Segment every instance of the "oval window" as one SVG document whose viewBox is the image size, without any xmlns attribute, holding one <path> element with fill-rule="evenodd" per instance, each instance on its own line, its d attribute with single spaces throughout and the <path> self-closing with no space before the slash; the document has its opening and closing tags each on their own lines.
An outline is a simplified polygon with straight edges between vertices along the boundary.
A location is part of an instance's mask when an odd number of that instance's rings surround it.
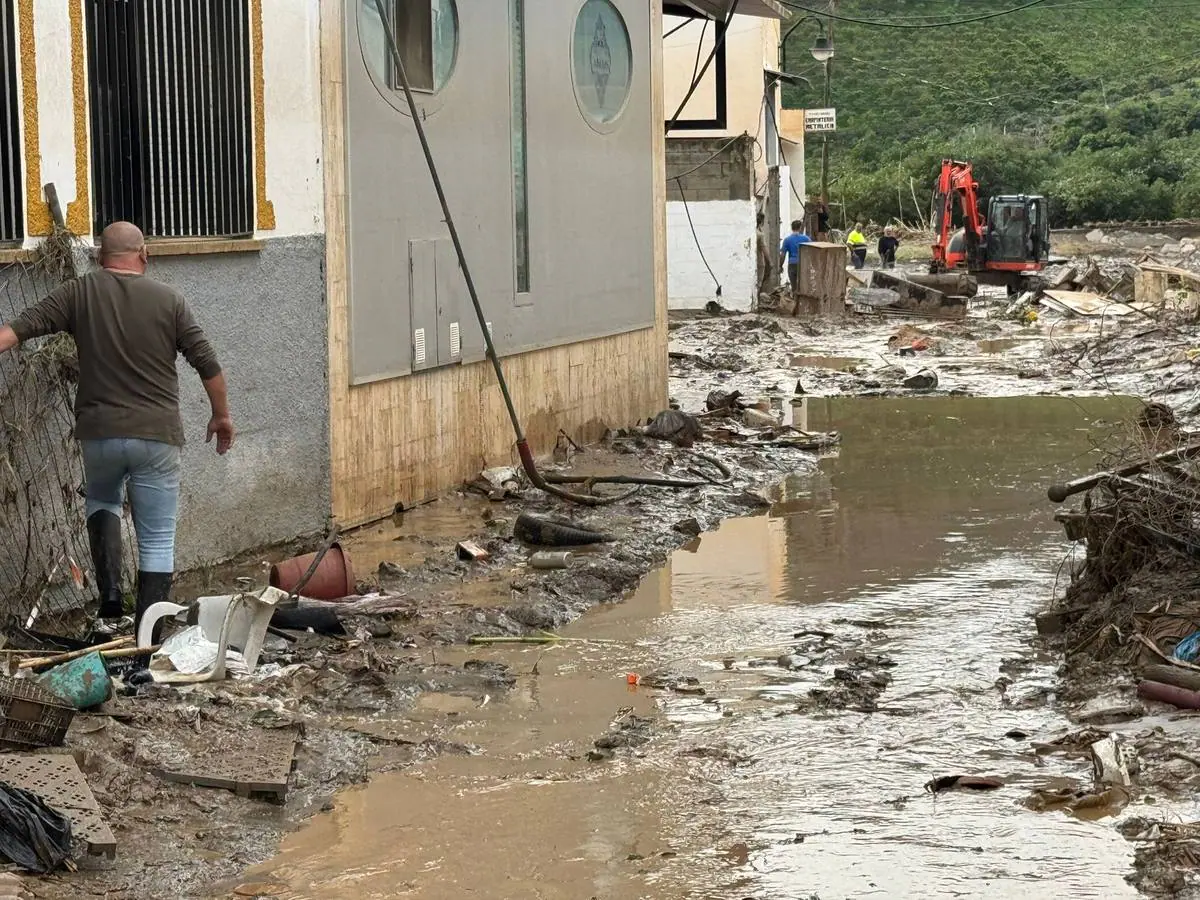
<svg viewBox="0 0 1200 900">
<path fill-rule="evenodd" d="M 630 38 L 624 19 L 611 0 L 585 0 L 576 20 L 572 45 L 573 83 L 578 104 L 585 117 L 594 125 L 607 126 L 614 122 L 623 111 L 630 95 L 633 63 Z"/>
<path fill-rule="evenodd" d="M 365 65 L 375 86 L 389 103 L 402 112 L 408 113 L 401 81 L 385 27 L 385 19 L 391 26 L 409 83 L 415 92 L 437 94 L 451 78 L 457 59 L 459 23 L 455 0 L 359 0 L 359 39 Z"/>
</svg>

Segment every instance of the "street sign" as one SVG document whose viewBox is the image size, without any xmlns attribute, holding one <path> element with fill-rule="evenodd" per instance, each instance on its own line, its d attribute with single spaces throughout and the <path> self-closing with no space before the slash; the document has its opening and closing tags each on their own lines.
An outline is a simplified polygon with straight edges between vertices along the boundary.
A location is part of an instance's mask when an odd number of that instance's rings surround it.
<svg viewBox="0 0 1200 900">
<path fill-rule="evenodd" d="M 823 109 L 809 109 L 804 112 L 805 133 L 826 132 L 835 132 L 837 129 L 835 108 L 825 108 Z"/>
</svg>

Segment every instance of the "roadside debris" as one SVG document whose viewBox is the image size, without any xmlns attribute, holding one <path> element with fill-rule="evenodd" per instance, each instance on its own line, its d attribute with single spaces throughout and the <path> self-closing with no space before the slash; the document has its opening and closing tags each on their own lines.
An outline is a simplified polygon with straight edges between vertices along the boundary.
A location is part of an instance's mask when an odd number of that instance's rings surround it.
<svg viewBox="0 0 1200 900">
<path fill-rule="evenodd" d="M 1062 634 L 1071 649 L 1067 663 L 1078 653 L 1101 661 L 1113 657 L 1130 666 L 1174 661 L 1169 655 L 1181 641 L 1200 630 L 1200 595 L 1192 585 L 1200 573 L 1195 554 L 1200 545 L 1200 480 L 1196 466 L 1200 443 L 1188 443 L 1186 439 L 1168 451 L 1155 453 L 1156 446 L 1146 444 L 1147 424 L 1155 443 L 1163 437 L 1163 412 L 1155 410 L 1153 417 L 1141 415 L 1141 435 L 1126 452 L 1132 460 L 1048 489 L 1049 498 L 1058 504 L 1077 494 L 1085 494 L 1083 506 L 1057 514 L 1069 538 L 1085 542 L 1086 558 L 1060 603 Z M 1177 691 L 1147 687 L 1146 692 L 1161 695 Z M 1181 668 L 1190 665 L 1178 659 Z"/>
<path fill-rule="evenodd" d="M 466 561 L 485 561 L 490 558 L 490 553 L 473 541 L 461 541 L 456 546 L 456 551 L 459 559 Z"/>
<path fill-rule="evenodd" d="M 535 569 L 543 570 L 562 569 L 568 568 L 573 558 L 571 552 L 536 552 L 530 558 L 530 566 Z"/>
<path fill-rule="evenodd" d="M 992 791 L 1004 787 L 1005 783 L 1001 778 L 984 776 L 952 775 L 938 777 L 926 783 L 924 787 L 925 791 L 934 794 L 950 791 Z"/>
<path fill-rule="evenodd" d="M 0 857 L 29 871 L 39 873 L 50 873 L 62 867 L 71 865 L 72 841 L 71 823 L 59 812 L 51 808 L 39 797 L 25 790 L 0 782 Z"/>
<path fill-rule="evenodd" d="M 537 546 L 583 546 L 615 542 L 616 538 L 610 534 L 580 527 L 566 522 L 554 521 L 527 513 L 520 513 L 514 527 L 514 536 L 525 543 Z"/>
<path fill-rule="evenodd" d="M 926 368 L 904 379 L 904 386 L 919 391 L 924 391 L 935 390 L 938 386 L 939 381 L 937 373 L 931 369 Z"/>
<path fill-rule="evenodd" d="M 661 412 L 644 427 L 643 432 L 649 437 L 670 442 L 680 447 L 690 447 L 703 436 L 703 428 L 695 417 L 676 409 L 669 409 Z"/>
<path fill-rule="evenodd" d="M 654 719 L 630 714 L 619 717 L 613 728 L 593 742 L 593 748 L 587 752 L 587 760 L 594 762 L 599 762 L 613 759 L 619 750 L 635 750 L 651 742 Z"/>
<path fill-rule="evenodd" d="M 302 734 L 296 728 L 282 728 L 245 734 L 226 734 L 207 751 L 194 752 L 170 766 L 160 766 L 154 770 L 165 781 L 230 790 L 242 797 L 266 797 L 282 803 L 286 798 L 297 745 Z"/>
<path fill-rule="evenodd" d="M 23 750 L 62 745 L 76 709 L 65 702 L 52 692 L 28 679 L 19 679 L 0 676 L 0 746 Z"/>
<path fill-rule="evenodd" d="M 105 819 L 88 783 L 72 754 L 55 753 L 26 755 L 0 754 L 0 784 L 19 789 L 34 795 L 47 806 L 60 814 L 70 823 L 70 837 L 83 841 L 89 854 L 116 857 L 117 842 Z"/>
<path fill-rule="evenodd" d="M 77 709 L 87 709 L 98 705 L 110 699 L 113 692 L 113 684 L 100 653 L 93 651 L 83 656 L 55 667 L 38 677 L 37 682 Z"/>
<path fill-rule="evenodd" d="M 355 593 L 355 581 L 352 564 L 349 555 L 339 543 L 333 542 L 328 547 L 313 553 L 281 561 L 271 566 L 269 585 L 288 594 L 294 593 L 308 598 L 322 600 L 336 600 Z"/>
</svg>

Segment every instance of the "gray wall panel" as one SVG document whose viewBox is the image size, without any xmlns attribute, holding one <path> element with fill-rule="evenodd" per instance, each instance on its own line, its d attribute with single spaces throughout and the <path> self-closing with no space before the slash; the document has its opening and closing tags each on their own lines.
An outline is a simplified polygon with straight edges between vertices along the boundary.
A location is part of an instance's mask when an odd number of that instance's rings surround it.
<svg viewBox="0 0 1200 900">
<path fill-rule="evenodd" d="M 625 110 L 610 127 L 595 129 L 580 111 L 573 88 L 571 50 L 575 22 L 584 0 L 526 0 L 528 163 L 531 251 L 531 290 L 518 307 L 515 296 L 509 3 L 505 0 L 458 0 L 459 46 L 455 70 L 439 95 L 419 95 L 431 144 L 498 349 L 502 355 L 646 327 L 654 322 L 653 228 L 655 211 L 653 129 L 663 125 L 652 120 L 650 8 L 643 0 L 615 0 L 629 31 L 633 57 L 632 90 Z M 359 32 L 371 34 L 359 0 L 347 0 L 347 130 L 352 378 L 365 381 L 411 371 L 413 306 L 406 243 L 448 237 L 415 132 L 398 93 L 387 97 L 369 75 Z M 482 338 L 462 282 L 455 278 L 458 313 L 451 313 L 441 298 L 437 338 L 426 338 L 445 361 L 451 321 L 460 322 L 464 361 L 482 358 Z M 395 228 L 404 242 L 386 237 Z M 436 281 L 445 283 L 443 266 Z"/>
</svg>

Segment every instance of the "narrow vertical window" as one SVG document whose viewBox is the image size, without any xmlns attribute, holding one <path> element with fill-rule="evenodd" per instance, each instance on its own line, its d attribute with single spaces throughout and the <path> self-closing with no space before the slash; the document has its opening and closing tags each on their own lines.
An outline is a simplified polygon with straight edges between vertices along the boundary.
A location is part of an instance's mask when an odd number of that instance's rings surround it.
<svg viewBox="0 0 1200 900">
<path fill-rule="evenodd" d="M 524 0 L 510 0 L 512 19 L 512 119 L 511 123 L 515 220 L 514 224 L 515 246 L 516 290 L 519 295 L 530 291 L 530 261 L 528 215 L 526 80 Z"/>
<path fill-rule="evenodd" d="M 19 242 L 24 238 L 23 184 L 19 142 L 19 113 L 17 95 L 17 31 L 15 25 L 15 0 L 0 0 L 0 243 Z"/>
</svg>

